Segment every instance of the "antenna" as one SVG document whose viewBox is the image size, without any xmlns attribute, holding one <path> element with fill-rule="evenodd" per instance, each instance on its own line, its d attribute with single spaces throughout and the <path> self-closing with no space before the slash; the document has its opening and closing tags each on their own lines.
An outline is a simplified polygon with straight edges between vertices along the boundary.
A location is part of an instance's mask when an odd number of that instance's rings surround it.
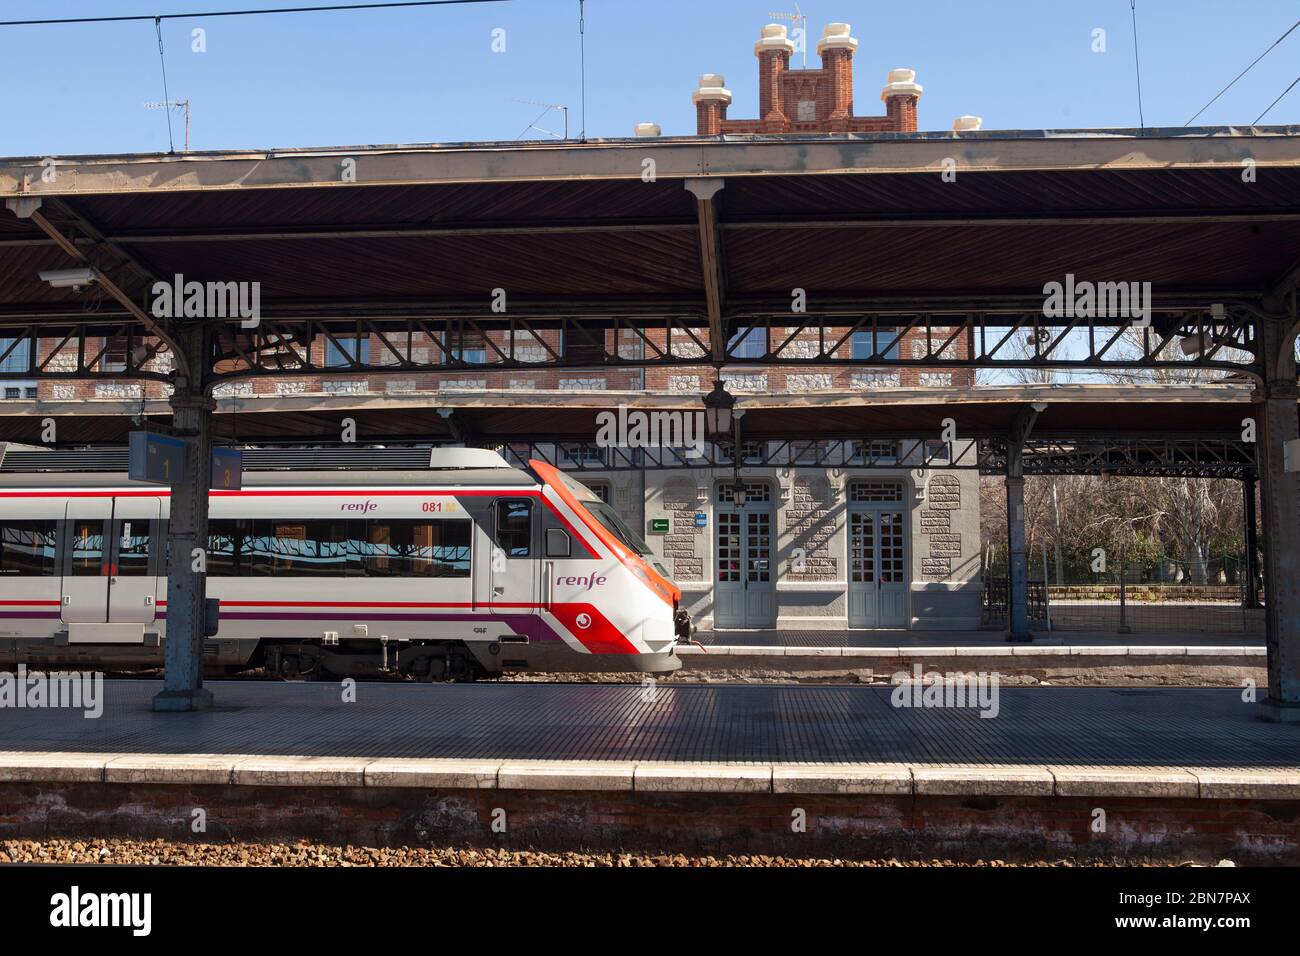
<svg viewBox="0 0 1300 956">
<path fill-rule="evenodd" d="M 185 118 L 184 152 L 188 152 L 189 148 L 190 105 L 188 98 L 184 100 L 171 100 L 143 103 L 145 109 L 183 109 Z"/>
<path fill-rule="evenodd" d="M 806 25 L 808 16 L 802 14 L 800 7 L 796 2 L 794 13 L 785 13 L 775 12 L 769 13 L 768 17 L 774 19 L 789 20 L 795 28 L 802 29 L 801 55 L 802 63 L 802 68 L 807 69 L 807 54 L 808 38 Z"/>
<path fill-rule="evenodd" d="M 568 107 L 562 104 L 553 104 L 521 98 L 514 98 L 515 102 L 544 107 L 543 112 L 536 117 L 521 133 L 516 139 L 521 139 L 529 129 L 535 129 L 549 136 L 568 141 Z M 538 121 L 542 119 L 550 110 L 559 110 L 563 117 L 563 137 L 559 134 L 536 125 Z"/>
</svg>

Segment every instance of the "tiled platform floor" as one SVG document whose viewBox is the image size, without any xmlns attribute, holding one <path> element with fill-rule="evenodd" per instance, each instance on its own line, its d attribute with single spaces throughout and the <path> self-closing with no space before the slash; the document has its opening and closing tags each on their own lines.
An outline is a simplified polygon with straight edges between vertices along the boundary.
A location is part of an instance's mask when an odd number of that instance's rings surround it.
<svg viewBox="0 0 1300 956">
<path fill-rule="evenodd" d="M 198 714 L 154 714 L 148 703 L 161 684 L 151 681 L 106 681 L 106 707 L 100 719 L 85 719 L 79 711 L 0 709 L 0 752 L 161 753 L 606 761 L 761 762 L 905 762 L 938 765 L 1123 765 L 1133 767 L 1300 768 L 1300 727 L 1262 722 L 1237 689 L 1002 688 L 997 718 L 981 718 L 974 709 L 907 709 L 891 706 L 889 688 L 805 685 L 660 685 L 650 698 L 638 684 L 359 684 L 356 703 L 344 703 L 339 685 L 328 683 L 210 682 L 218 707 Z"/>
</svg>

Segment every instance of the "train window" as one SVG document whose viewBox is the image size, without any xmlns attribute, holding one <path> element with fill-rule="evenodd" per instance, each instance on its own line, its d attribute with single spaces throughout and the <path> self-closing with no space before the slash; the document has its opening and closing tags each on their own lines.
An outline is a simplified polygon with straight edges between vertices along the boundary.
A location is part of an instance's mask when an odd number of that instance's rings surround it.
<svg viewBox="0 0 1300 956">
<path fill-rule="evenodd" d="M 468 520 L 416 519 L 407 520 L 223 519 L 209 521 L 207 575 L 220 577 L 262 575 L 414 577 L 469 577 L 472 525 Z"/>
<path fill-rule="evenodd" d="M 207 575 L 212 576 L 245 576 L 251 574 L 251 557 L 255 544 L 252 528 L 253 522 L 248 519 L 218 519 L 209 521 L 208 534 Z"/>
<path fill-rule="evenodd" d="M 358 543 L 365 575 L 372 576 L 465 577 L 470 576 L 471 522 L 466 520 L 368 520 L 366 524 L 366 537 Z"/>
<path fill-rule="evenodd" d="M 76 576 L 99 576 L 102 572 L 104 533 L 104 524 L 103 520 L 77 520 L 73 522 L 71 532 L 72 547 L 71 564 L 71 575 Z"/>
<path fill-rule="evenodd" d="M 566 558 L 571 556 L 571 540 L 567 530 L 556 528 L 547 528 L 546 533 L 546 557 L 551 558 L 561 557 Z"/>
<path fill-rule="evenodd" d="M 51 520 L 47 521 L 32 520 L 7 522 L 0 527 L 0 575 L 52 575 L 56 573 L 55 554 L 57 522 Z"/>
<path fill-rule="evenodd" d="M 525 558 L 530 556 L 532 500 L 526 499 L 507 499 L 503 498 L 496 501 L 496 543 L 508 558 Z"/>
<path fill-rule="evenodd" d="M 362 574 L 358 551 L 349 535 L 349 522 L 345 520 L 288 519 L 255 522 L 256 543 L 261 549 L 253 554 L 253 568 L 255 572 L 298 576 L 342 576 Z"/>
<path fill-rule="evenodd" d="M 118 559 L 115 573 L 120 576 L 146 576 L 149 572 L 150 536 L 150 522 L 146 520 L 122 520 L 118 526 Z"/>
</svg>

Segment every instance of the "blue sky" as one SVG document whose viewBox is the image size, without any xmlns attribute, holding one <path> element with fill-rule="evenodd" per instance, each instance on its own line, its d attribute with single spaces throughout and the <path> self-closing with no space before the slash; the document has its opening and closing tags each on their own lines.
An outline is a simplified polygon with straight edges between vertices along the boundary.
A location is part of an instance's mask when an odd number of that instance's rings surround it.
<svg viewBox="0 0 1300 956">
<path fill-rule="evenodd" d="M 486 5 L 166 21 L 163 26 L 170 94 L 193 102 L 191 148 L 204 149 L 517 139 L 541 110 L 515 99 L 569 104 L 572 135 L 581 129 L 576 0 L 515 0 Z M 912 67 L 925 90 L 919 109 L 922 129 L 948 129 L 957 114 L 981 114 L 986 129 L 1132 126 L 1138 123 L 1129 0 L 933 0 L 927 4 L 807 0 L 810 66 L 818 66 L 814 43 L 826 22 L 849 21 L 860 44 L 855 61 L 855 103 L 858 114 L 880 113 L 879 91 L 890 68 Z M 0 156 L 167 150 L 165 119 L 141 104 L 163 98 L 153 22 L 115 24 L 0 27 L 0 76 L 7 94 L 0 129 Z M 638 121 L 658 121 L 667 135 L 695 133 L 691 94 L 702 72 L 723 72 L 734 95 L 732 117 L 753 117 L 757 107 L 755 41 L 771 10 L 793 10 L 793 0 L 587 0 L 587 135 L 628 136 Z M 1146 125 L 1179 126 L 1300 16 L 1296 0 L 1137 0 Z M 0 0 L 0 19 L 169 13 L 325 3 L 332 0 Z M 1197 125 L 1248 124 L 1295 78 L 1300 62 L 1300 28 L 1202 116 Z M 1299 86 L 1263 122 L 1300 124 Z M 207 52 L 191 53 L 191 29 L 205 29 Z M 1106 30 L 1106 53 L 1092 52 L 1093 29 Z M 493 29 L 505 30 L 505 53 L 491 52 Z M 557 131 L 561 121 L 553 113 L 538 124 Z"/>
</svg>

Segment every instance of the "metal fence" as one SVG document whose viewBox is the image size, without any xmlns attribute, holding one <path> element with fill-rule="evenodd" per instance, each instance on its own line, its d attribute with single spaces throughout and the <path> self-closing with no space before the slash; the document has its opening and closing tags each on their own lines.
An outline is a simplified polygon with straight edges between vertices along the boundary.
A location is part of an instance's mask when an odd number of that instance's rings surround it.
<svg viewBox="0 0 1300 956">
<path fill-rule="evenodd" d="M 1264 635 L 1262 600 L 1258 580 L 1249 581 L 1243 572 L 1244 561 L 1231 557 L 1220 557 L 1200 567 L 1167 556 L 1098 571 L 1063 566 L 1059 575 L 1049 556 L 1039 555 L 1030 574 L 1030 621 L 1035 630 L 1112 633 L 1172 633 L 1221 634 L 1228 637 Z M 1004 626 L 1008 623 L 1006 569 L 993 566 L 984 576 L 983 622 L 987 626 Z"/>
</svg>

